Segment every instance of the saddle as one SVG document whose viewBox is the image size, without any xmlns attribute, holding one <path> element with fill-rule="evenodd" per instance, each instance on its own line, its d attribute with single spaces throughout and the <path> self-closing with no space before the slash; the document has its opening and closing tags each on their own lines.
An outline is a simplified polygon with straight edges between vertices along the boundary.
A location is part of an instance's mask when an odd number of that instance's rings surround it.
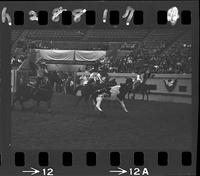
<svg viewBox="0 0 200 176">
<path fill-rule="evenodd" d="M 27 85 L 29 87 L 36 88 L 36 84 L 38 83 L 35 82 L 28 82 Z"/>
<path fill-rule="evenodd" d="M 48 89 L 46 88 L 48 84 L 43 81 L 39 82 L 41 83 L 35 82 L 30 81 L 30 82 L 27 83 L 27 86 L 33 88 L 37 89 L 35 88 L 43 89 Z"/>
<path fill-rule="evenodd" d="M 110 91 L 112 86 L 108 85 L 105 86 L 104 84 L 103 86 L 97 87 L 97 88 L 96 92 L 100 94 L 106 93 L 103 95 L 106 96 L 110 97 L 111 96 L 111 92 Z"/>
</svg>

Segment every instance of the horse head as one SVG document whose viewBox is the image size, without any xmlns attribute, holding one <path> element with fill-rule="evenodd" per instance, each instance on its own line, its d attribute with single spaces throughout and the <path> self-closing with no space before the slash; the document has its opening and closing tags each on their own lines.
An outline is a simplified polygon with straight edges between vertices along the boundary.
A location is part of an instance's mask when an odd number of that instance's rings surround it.
<svg viewBox="0 0 200 176">
<path fill-rule="evenodd" d="M 127 78 L 125 84 L 126 85 L 129 87 L 130 85 L 132 88 L 133 83 L 134 83 L 132 78 Z"/>
<path fill-rule="evenodd" d="M 125 82 L 126 83 L 122 83 L 120 84 L 121 88 L 121 91 L 123 88 L 125 94 L 125 92 L 130 92 L 128 91 L 132 90 L 133 86 L 133 82 L 132 78 L 127 78 Z"/>
<path fill-rule="evenodd" d="M 109 84 L 111 84 L 113 86 L 117 85 L 116 79 L 115 78 L 111 79 L 109 82 L 108 80 Z"/>
<path fill-rule="evenodd" d="M 47 90 L 53 89 L 53 85 L 51 81 L 51 74 L 48 73 L 44 78 L 43 81 L 42 88 L 44 88 L 49 89 Z"/>
</svg>

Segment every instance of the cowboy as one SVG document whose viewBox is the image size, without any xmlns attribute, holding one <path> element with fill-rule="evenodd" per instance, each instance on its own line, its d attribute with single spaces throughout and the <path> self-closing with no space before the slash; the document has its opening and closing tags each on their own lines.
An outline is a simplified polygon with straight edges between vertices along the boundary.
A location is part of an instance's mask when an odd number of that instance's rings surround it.
<svg viewBox="0 0 200 176">
<path fill-rule="evenodd" d="M 45 77 L 48 73 L 47 66 L 45 62 L 42 62 L 38 64 L 37 71 L 36 70 L 37 74 L 36 83 L 37 81 L 36 87 L 39 87 L 45 79 Z"/>
<path fill-rule="evenodd" d="M 151 75 L 151 73 L 149 69 L 146 69 L 140 76 L 141 79 L 140 80 L 142 84 L 145 84 L 147 80 Z"/>
<path fill-rule="evenodd" d="M 86 70 L 82 75 L 82 77 L 81 75 L 79 79 L 80 81 L 80 85 L 78 85 L 75 89 L 73 93 L 75 94 L 73 95 L 76 95 L 78 91 L 79 90 L 88 83 L 89 78 L 90 74 L 90 72 Z"/>
<path fill-rule="evenodd" d="M 87 84 L 88 83 L 89 75 L 90 77 L 90 72 L 86 70 L 80 78 L 80 79 L 82 82 L 82 84 L 83 86 Z"/>
<path fill-rule="evenodd" d="M 101 73 L 101 77 L 102 83 L 100 83 L 104 86 L 103 87 L 105 90 L 106 95 L 109 97 L 111 96 L 110 87 L 114 85 L 111 85 L 110 81 L 109 83 L 109 76 L 107 72 L 106 71 L 102 71 Z"/>
<path fill-rule="evenodd" d="M 100 73 L 96 72 L 93 72 L 93 76 L 92 74 L 91 77 L 94 76 L 94 81 L 96 78 L 97 82 L 96 81 L 97 85 L 97 90 L 98 92 L 102 92 L 102 91 L 104 92 L 106 96 L 110 97 L 111 96 L 110 87 L 113 86 L 109 81 L 109 76 L 107 72 L 102 70 L 101 69 Z"/>
<path fill-rule="evenodd" d="M 143 81 L 143 80 L 141 76 L 142 75 L 136 74 L 134 74 L 133 77 L 133 82 L 134 88 L 141 84 Z"/>
<path fill-rule="evenodd" d="M 93 79 L 95 82 L 100 84 L 104 82 L 103 81 L 100 73 L 99 73 L 97 68 L 94 68 L 92 72 L 89 77 L 89 80 Z"/>
</svg>

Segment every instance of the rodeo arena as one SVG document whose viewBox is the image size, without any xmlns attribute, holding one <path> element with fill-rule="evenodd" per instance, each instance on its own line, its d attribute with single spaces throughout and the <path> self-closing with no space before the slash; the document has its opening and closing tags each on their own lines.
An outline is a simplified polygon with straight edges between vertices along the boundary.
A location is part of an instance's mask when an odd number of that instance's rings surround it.
<svg viewBox="0 0 200 176">
<path fill-rule="evenodd" d="M 192 41 L 191 30 L 173 29 L 134 29 L 130 30 L 112 29 L 88 29 L 78 30 L 74 29 L 58 30 L 12 30 L 11 76 L 12 138 L 12 147 L 20 149 L 125 149 L 190 149 L 192 142 L 191 116 L 192 112 Z"/>
</svg>

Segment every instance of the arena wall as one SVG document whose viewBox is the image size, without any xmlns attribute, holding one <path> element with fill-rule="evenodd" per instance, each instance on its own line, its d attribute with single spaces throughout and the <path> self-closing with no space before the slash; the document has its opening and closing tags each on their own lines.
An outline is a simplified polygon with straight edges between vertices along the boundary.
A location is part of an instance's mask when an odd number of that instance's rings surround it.
<svg viewBox="0 0 200 176">
<path fill-rule="evenodd" d="M 186 103 L 191 104 L 192 100 L 192 75 L 190 74 L 152 74 L 151 78 L 148 79 L 146 84 L 150 85 L 151 89 L 150 95 L 149 96 L 149 100 L 152 101 L 172 102 L 179 103 Z M 126 78 L 133 76 L 133 74 L 129 73 L 109 73 L 110 78 L 115 78 L 118 84 L 123 83 L 125 82 Z M 15 92 L 16 90 L 16 79 L 17 77 L 16 70 L 12 70 L 11 73 L 11 92 Z M 167 88 L 164 82 L 170 79 L 173 80 L 176 80 L 176 84 L 172 90 L 170 92 Z M 141 99 L 143 95 L 137 94 L 136 95 L 136 99 Z M 81 75 L 80 71 L 78 74 Z"/>
<path fill-rule="evenodd" d="M 187 103 L 191 104 L 192 100 L 192 82 L 191 78 L 192 78 L 191 74 L 152 74 L 152 77 L 148 79 L 146 84 L 151 85 L 151 92 L 149 98 L 149 100 L 156 101 L 170 102 L 183 103 Z M 132 76 L 132 74 L 128 73 L 110 73 L 109 76 L 116 79 L 117 83 L 124 83 L 126 78 Z M 169 91 L 167 88 L 166 84 L 165 86 L 165 81 L 168 81 L 169 79 L 174 80 L 176 80 L 176 83 L 173 89 L 174 90 Z M 142 98 L 141 95 L 136 94 L 136 99 L 140 99 Z"/>
</svg>

